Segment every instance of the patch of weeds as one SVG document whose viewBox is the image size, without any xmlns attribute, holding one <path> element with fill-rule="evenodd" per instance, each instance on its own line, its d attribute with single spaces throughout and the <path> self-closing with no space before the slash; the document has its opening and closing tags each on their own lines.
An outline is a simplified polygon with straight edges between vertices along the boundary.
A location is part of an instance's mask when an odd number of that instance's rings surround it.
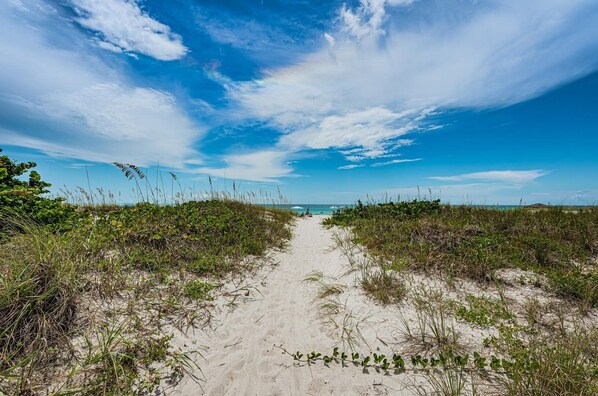
<svg viewBox="0 0 598 396">
<path fill-rule="evenodd" d="M 194 280 L 186 283 L 184 287 L 184 292 L 186 296 L 194 300 L 198 300 L 198 301 L 211 299 L 210 292 L 216 287 L 208 282 L 198 280 Z"/>
<path fill-rule="evenodd" d="M 562 272 L 564 271 L 549 271 L 546 275 L 552 285 L 555 289 L 557 293 L 565 297 L 573 297 L 589 308 L 598 306 L 598 272 L 588 273 L 582 273 L 578 271 Z"/>
<path fill-rule="evenodd" d="M 483 296 L 479 297 L 471 295 L 466 295 L 467 306 L 457 302 L 456 305 L 455 314 L 456 318 L 483 327 L 494 325 L 501 320 L 513 320 L 515 317 L 507 308 L 501 300 L 487 298 Z"/>
<path fill-rule="evenodd" d="M 189 263 L 186 268 L 189 272 L 200 275 L 203 274 L 217 274 L 219 271 L 219 269 L 224 267 L 223 263 L 225 258 L 217 255 L 204 255 L 202 254 L 196 259 Z"/>
</svg>

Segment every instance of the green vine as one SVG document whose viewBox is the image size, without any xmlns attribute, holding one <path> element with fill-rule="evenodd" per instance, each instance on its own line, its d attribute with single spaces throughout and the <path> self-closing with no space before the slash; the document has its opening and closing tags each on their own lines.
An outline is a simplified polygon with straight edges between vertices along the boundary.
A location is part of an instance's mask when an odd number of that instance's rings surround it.
<svg viewBox="0 0 598 396">
<path fill-rule="evenodd" d="M 374 353 L 363 356 L 355 352 L 348 354 L 335 346 L 329 355 L 314 351 L 307 353 L 296 352 L 292 353 L 288 351 L 281 345 L 274 345 L 298 362 L 310 365 L 322 361 L 327 367 L 332 363 L 341 364 L 344 368 L 350 363 L 357 367 L 370 368 L 387 372 L 392 369 L 397 374 L 408 371 L 420 371 L 435 368 L 483 371 L 490 371 L 503 374 L 513 367 L 513 363 L 505 359 L 501 359 L 493 355 L 489 357 L 483 357 L 477 352 L 473 352 L 473 358 L 468 354 L 456 354 L 451 351 L 433 356 L 425 357 L 419 354 L 413 355 L 407 360 L 398 354 L 388 355 Z"/>
</svg>

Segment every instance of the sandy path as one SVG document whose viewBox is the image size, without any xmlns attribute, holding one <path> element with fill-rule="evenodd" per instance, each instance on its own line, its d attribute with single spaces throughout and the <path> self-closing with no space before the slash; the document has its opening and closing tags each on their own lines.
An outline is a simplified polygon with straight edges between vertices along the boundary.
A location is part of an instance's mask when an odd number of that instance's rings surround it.
<svg viewBox="0 0 598 396">
<path fill-rule="evenodd" d="M 303 281 L 306 275 L 316 269 L 328 275 L 337 275 L 345 270 L 346 258 L 337 250 L 329 249 L 334 246 L 333 233 L 320 225 L 322 217 L 316 216 L 310 219 L 297 220 L 293 238 L 287 251 L 276 254 L 275 259 L 279 264 L 274 271 L 270 273 L 255 300 L 244 302 L 231 312 L 224 312 L 216 316 L 217 327 L 207 334 L 196 335 L 195 342 L 205 346 L 204 359 L 199 362 L 206 380 L 201 386 L 190 380 L 184 380 L 172 394 L 183 395 L 203 394 L 214 395 L 264 395 L 385 394 L 392 392 L 382 384 L 390 380 L 377 373 L 363 374 L 359 368 L 351 367 L 342 368 L 337 365 L 327 368 L 320 362 L 312 367 L 295 365 L 291 357 L 283 354 L 274 345 L 282 345 L 290 351 L 315 351 L 327 353 L 340 341 L 328 335 L 326 329 L 317 316 L 313 300 L 315 286 Z"/>
</svg>

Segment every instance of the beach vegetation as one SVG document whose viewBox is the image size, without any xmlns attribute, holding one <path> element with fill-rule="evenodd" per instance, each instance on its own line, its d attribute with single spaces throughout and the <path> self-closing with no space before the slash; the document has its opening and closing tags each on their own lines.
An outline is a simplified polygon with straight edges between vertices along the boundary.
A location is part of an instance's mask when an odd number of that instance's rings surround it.
<svg viewBox="0 0 598 396">
<path fill-rule="evenodd" d="M 406 268 L 427 273 L 438 273 L 446 277 L 462 277 L 485 283 L 495 280 L 495 272 L 500 269 L 515 268 L 534 271 L 547 277 L 552 290 L 564 297 L 594 307 L 598 305 L 598 268 L 595 263 L 598 252 L 598 207 L 571 208 L 563 207 L 501 209 L 470 206 L 456 206 L 442 205 L 437 201 L 415 201 L 357 206 L 337 211 L 325 222 L 329 225 L 350 225 L 353 233 L 353 242 L 364 246 L 369 254 L 379 258 L 389 266 L 398 270 Z"/>
<path fill-rule="evenodd" d="M 437 201 L 414 201 L 361 205 L 337 211 L 325 221 L 326 226 L 346 227 L 337 231 L 337 245 L 349 260 L 352 271 L 360 271 L 363 291 L 378 302 L 397 305 L 400 325 L 395 337 L 403 350 L 414 354 L 411 361 L 430 365 L 437 355 L 455 354 L 464 358 L 473 352 L 474 359 L 469 361 L 476 370 L 486 367 L 493 373 L 492 382 L 487 374 L 467 367 L 434 369 L 423 373 L 427 383 L 414 389 L 422 394 L 476 394 L 478 385 L 498 387 L 499 392 L 514 395 L 596 395 L 598 384 L 595 313 L 598 302 L 598 207 L 521 207 L 508 209 L 442 205 Z M 538 288 L 535 294 L 543 294 L 546 303 L 532 297 L 525 301 L 508 300 L 504 294 L 504 286 Z M 483 347 L 490 355 L 463 343 L 457 328 L 468 327 L 470 334 L 493 334 L 483 339 Z M 391 274 L 395 279 L 407 280 L 417 277 L 419 281 L 411 281 L 407 290 L 404 282 L 395 284 L 375 274 Z M 459 293 L 458 285 L 463 282 L 480 290 L 480 294 Z M 504 274 L 519 275 L 519 283 L 513 284 Z M 395 293 L 402 295 L 402 299 L 392 302 L 386 297 Z M 499 298 L 488 296 L 490 290 L 498 291 Z M 373 357 L 360 363 L 369 365 Z"/>
</svg>

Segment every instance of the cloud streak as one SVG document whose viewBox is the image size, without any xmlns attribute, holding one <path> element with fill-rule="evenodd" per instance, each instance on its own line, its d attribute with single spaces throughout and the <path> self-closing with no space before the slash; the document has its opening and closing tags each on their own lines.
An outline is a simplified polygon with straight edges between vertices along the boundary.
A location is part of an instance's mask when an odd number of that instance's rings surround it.
<svg viewBox="0 0 598 396">
<path fill-rule="evenodd" d="M 374 167 L 378 167 L 392 165 L 396 164 L 414 162 L 420 161 L 423 159 L 421 158 L 416 158 L 412 159 L 395 159 L 390 161 L 382 162 L 375 163 L 370 166 Z"/>
<path fill-rule="evenodd" d="M 478 172 L 449 176 L 438 176 L 428 177 L 431 179 L 441 181 L 452 181 L 457 182 L 466 181 L 499 182 L 517 184 L 527 184 L 547 174 L 547 172 L 540 170 L 530 170 L 522 171 L 506 170 L 504 171 L 492 171 Z"/>
</svg>

